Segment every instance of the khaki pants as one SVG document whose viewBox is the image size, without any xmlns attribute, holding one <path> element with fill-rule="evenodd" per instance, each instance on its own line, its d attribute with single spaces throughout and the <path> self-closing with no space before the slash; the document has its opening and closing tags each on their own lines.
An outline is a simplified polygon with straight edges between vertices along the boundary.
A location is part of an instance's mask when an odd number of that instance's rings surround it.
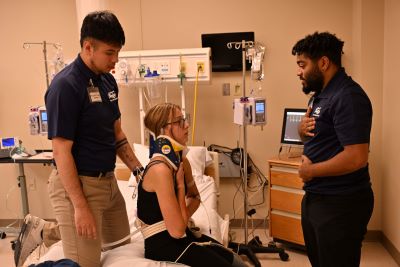
<svg viewBox="0 0 400 267">
<path fill-rule="evenodd" d="M 129 224 L 124 199 L 120 192 L 114 175 L 99 178 L 83 176 L 79 176 L 82 186 L 83 192 L 96 221 L 97 235 L 97 239 L 88 239 L 77 236 L 74 217 L 74 208 L 71 201 L 60 180 L 57 170 L 53 170 L 49 179 L 48 188 L 51 204 L 54 210 L 63 246 L 64 257 L 71 259 L 78 263 L 82 267 L 100 267 L 100 261 L 101 247 L 102 243 L 107 243 L 116 241 L 128 235 L 130 231 Z M 47 235 L 45 229 L 49 229 L 54 232 L 48 237 L 57 236 L 57 232 L 49 226 L 44 229 L 44 239 Z M 130 242 L 129 240 L 121 244 L 126 244 Z"/>
</svg>

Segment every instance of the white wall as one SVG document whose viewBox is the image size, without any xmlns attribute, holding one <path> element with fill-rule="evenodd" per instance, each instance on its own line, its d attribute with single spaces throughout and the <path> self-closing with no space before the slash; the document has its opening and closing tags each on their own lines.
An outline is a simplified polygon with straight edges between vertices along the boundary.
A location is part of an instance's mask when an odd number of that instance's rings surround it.
<svg viewBox="0 0 400 267">
<path fill-rule="evenodd" d="M 53 1 L 49 0 L 34 1 L 24 0 L 16 1 L 0 1 L 0 8 L 2 15 L 0 19 L 0 34 L 2 38 L 0 45 L 0 51 L 2 51 L 2 61 L 0 65 L 0 136 L 17 136 L 22 140 L 24 145 L 30 148 L 52 148 L 46 137 L 29 136 L 27 115 L 30 106 L 43 105 L 46 86 L 42 46 L 33 46 L 25 51 L 22 46 L 24 42 L 58 42 L 62 44 L 65 57 L 72 58 L 76 56 L 79 50 L 78 34 L 76 22 L 75 2 L 68 0 Z M 17 184 L 18 166 L 10 164 L 0 164 L 0 177 L 2 185 L 0 189 L 0 219 L 20 218 L 22 213 L 19 188 Z M 35 180 L 37 190 L 28 192 L 31 212 L 46 218 L 54 218 L 48 200 L 46 188 L 47 178 L 51 168 L 37 165 L 26 165 L 26 172 L 28 184 Z M 54 51 L 49 47 L 49 60 L 54 55 Z M 6 205 L 6 199 L 8 199 L 8 209 Z"/>
<path fill-rule="evenodd" d="M 400 55 L 398 49 L 400 46 L 400 19 L 398 15 L 400 12 L 400 2 L 395 0 L 386 0 L 385 5 L 384 36 L 385 45 L 384 50 L 384 62 L 383 111 L 382 124 L 383 128 L 382 143 L 382 212 L 382 231 L 394 245 L 400 251 L 400 214 L 399 201 L 400 181 L 399 176 L 400 156 L 399 158 L 400 144 L 399 140 L 400 130 L 398 115 L 400 112 L 400 107 L 398 102 L 400 98 L 399 82 L 400 60 Z"/>
<path fill-rule="evenodd" d="M 314 31 L 331 31 L 345 41 L 344 67 L 364 87 L 373 102 L 374 114 L 370 159 L 372 181 L 377 201 L 369 229 L 381 229 L 381 197 L 382 170 L 381 165 L 382 129 L 382 115 L 383 47 L 383 2 L 378 0 L 363 1 L 359 0 L 307 0 L 303 1 L 283 0 L 258 0 L 247 3 L 240 1 L 223 0 L 219 1 L 205 0 L 200 2 L 177 0 L 171 1 L 110 0 L 101 2 L 106 8 L 115 12 L 123 25 L 127 39 L 124 50 L 184 48 L 201 47 L 201 33 L 244 31 L 254 31 L 257 40 L 265 43 L 267 51 L 265 62 L 266 76 L 262 83 L 263 89 L 262 95 L 267 98 L 268 124 L 262 129 L 248 127 L 248 152 L 263 173 L 267 173 L 267 160 L 278 153 L 283 109 L 287 107 L 305 107 L 308 98 L 302 94 L 300 82 L 296 76 L 295 58 L 291 54 L 291 48 L 297 40 Z M 79 51 L 78 30 L 75 1 L 68 0 L 0 1 L 2 11 L 0 34 L 5 37 L 0 44 L 2 55 L 0 86 L 0 136 L 20 136 L 26 146 L 33 148 L 49 148 L 50 144 L 45 138 L 33 137 L 28 134 L 27 121 L 28 106 L 43 103 L 45 81 L 41 47 L 22 50 L 22 43 L 26 41 L 44 41 L 58 42 L 63 45 L 65 58 L 74 59 Z M 213 85 L 201 86 L 198 98 L 198 120 L 195 144 L 216 144 L 235 148 L 240 132 L 232 122 L 232 96 L 222 96 L 222 84 L 228 82 L 232 87 L 237 83 L 241 83 L 241 73 L 213 73 Z M 38 190 L 29 192 L 31 212 L 43 217 L 52 217 L 46 191 L 46 180 L 51 168 L 38 166 L 27 166 L 28 179 L 35 178 Z M 130 142 L 140 142 L 138 102 L 137 91 L 121 88 L 120 103 L 123 126 Z M 11 211 L 4 204 L 8 190 L 16 186 L 17 166 L 0 164 L 0 177 L 5 186 L 0 187 L 0 218 L 15 218 L 20 208 L 18 187 L 10 193 Z M 232 214 L 232 199 L 235 192 L 234 180 L 222 181 L 221 210 Z M 172 99 L 178 101 L 178 87 L 171 85 L 169 89 Z M 187 103 L 193 100 L 193 85 L 187 85 Z M 261 219 L 267 214 L 265 205 L 258 208 L 256 216 Z M 386 80 L 386 87 L 394 83 L 394 77 Z M 394 30 L 384 27 L 389 35 L 394 35 Z M 395 19 L 395 11 L 391 11 L 391 21 Z M 390 220 L 391 213 L 383 212 L 386 216 Z M 239 197 L 236 207 L 243 203 Z M 388 1 L 392 7 L 398 2 Z M 395 45 L 386 46 L 395 50 Z M 386 143 L 387 148 L 391 147 L 391 143 Z M 386 202 L 394 201 L 390 197 Z"/>
</svg>

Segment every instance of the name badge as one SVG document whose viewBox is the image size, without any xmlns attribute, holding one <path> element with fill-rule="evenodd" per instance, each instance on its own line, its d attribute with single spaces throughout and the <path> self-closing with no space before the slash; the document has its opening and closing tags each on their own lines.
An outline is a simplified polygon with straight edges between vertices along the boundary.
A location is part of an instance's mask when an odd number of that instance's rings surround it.
<svg viewBox="0 0 400 267">
<path fill-rule="evenodd" d="M 89 86 L 87 88 L 89 99 L 91 103 L 101 103 L 102 101 L 101 94 L 100 96 L 99 88 L 94 86 L 92 81 L 90 78 L 89 82 Z"/>
</svg>

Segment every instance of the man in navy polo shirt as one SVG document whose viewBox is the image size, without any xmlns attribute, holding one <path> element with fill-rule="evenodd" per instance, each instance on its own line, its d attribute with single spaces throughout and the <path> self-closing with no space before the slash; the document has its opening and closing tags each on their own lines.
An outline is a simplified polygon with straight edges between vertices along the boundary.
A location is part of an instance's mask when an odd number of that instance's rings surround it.
<svg viewBox="0 0 400 267">
<path fill-rule="evenodd" d="M 299 170 L 299 176 L 303 179 L 305 193 L 302 203 L 302 225 L 305 242 L 309 259 L 313 267 L 331 267 L 359 266 L 362 242 L 372 213 L 374 201 L 368 168 L 368 159 L 372 114 L 372 108 L 370 100 L 362 88 L 347 75 L 341 64 L 342 49 L 344 42 L 340 40 L 334 35 L 327 32 L 317 33 L 307 36 L 296 43 L 291 52 L 297 57 L 298 70 L 297 74 L 302 82 L 304 94 L 312 93 L 308 110 L 299 127 L 299 132 L 304 142 L 304 153 Z"/>
<path fill-rule="evenodd" d="M 114 174 L 116 155 L 133 171 L 141 166 L 128 143 L 121 126 L 121 116 L 118 104 L 118 88 L 115 80 L 109 72 L 117 64 L 119 51 L 125 42 L 124 31 L 115 15 L 107 11 L 89 13 L 83 20 L 80 39 L 81 51 L 75 61 L 62 70 L 53 80 L 45 95 L 45 99 L 48 116 L 48 138 L 52 140 L 53 154 L 57 168 L 50 176 L 48 185 L 50 200 L 54 210 L 63 245 L 64 256 L 76 262 L 82 267 L 100 267 L 101 244 L 119 240 L 128 235 L 130 230 L 124 200 L 119 190 Z M 43 220 L 31 216 L 29 221 L 25 223 L 38 235 L 40 226 L 45 230 Z M 20 265 L 27 254 L 22 253 Z"/>
</svg>

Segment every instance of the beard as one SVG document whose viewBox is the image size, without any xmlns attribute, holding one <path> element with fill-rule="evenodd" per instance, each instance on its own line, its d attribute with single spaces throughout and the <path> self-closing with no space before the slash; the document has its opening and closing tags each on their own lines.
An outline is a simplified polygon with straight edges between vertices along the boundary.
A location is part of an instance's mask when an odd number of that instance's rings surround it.
<svg viewBox="0 0 400 267">
<path fill-rule="evenodd" d="M 315 67 L 305 78 L 301 77 L 301 79 L 305 81 L 305 85 L 303 85 L 302 91 L 307 95 L 312 92 L 319 93 L 322 91 L 323 87 L 323 76 L 322 72 L 317 68 L 319 67 Z"/>
</svg>

